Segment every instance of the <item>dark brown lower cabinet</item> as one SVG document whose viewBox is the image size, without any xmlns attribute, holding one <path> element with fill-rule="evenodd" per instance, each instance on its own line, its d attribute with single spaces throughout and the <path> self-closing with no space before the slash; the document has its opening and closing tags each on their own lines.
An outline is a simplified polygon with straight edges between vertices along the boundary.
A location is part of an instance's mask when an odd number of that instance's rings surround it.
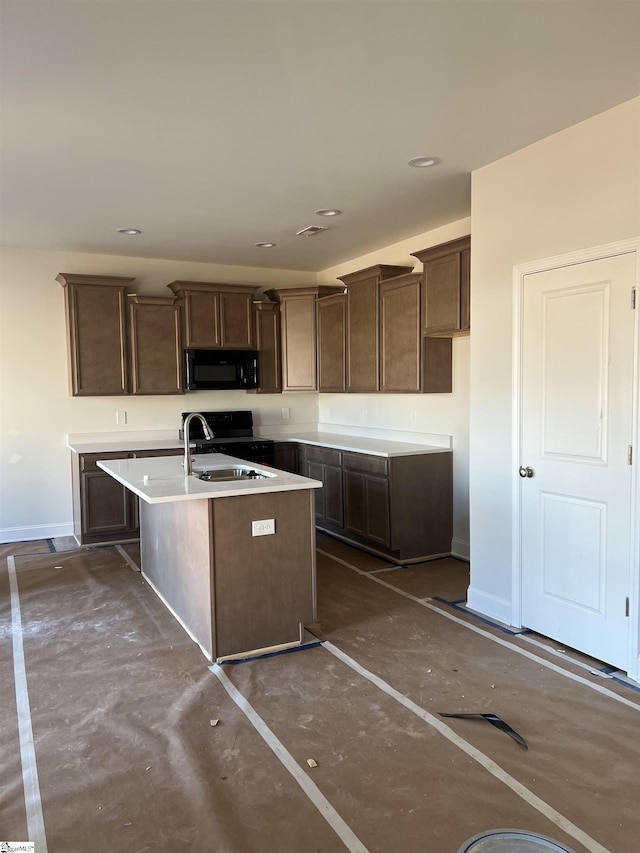
<svg viewBox="0 0 640 853">
<path fill-rule="evenodd" d="M 413 455 L 385 457 L 298 443 L 298 473 L 323 482 L 323 488 L 315 491 L 315 521 L 318 528 L 376 553 L 384 555 L 393 563 L 415 562 L 451 553 L 451 542 L 453 533 L 452 456 L 450 450 Z M 291 471 L 280 463 L 276 447 L 276 466 Z"/>
<path fill-rule="evenodd" d="M 333 529 L 342 529 L 343 523 L 342 452 L 337 450 L 313 446 L 306 446 L 303 452 L 304 460 L 303 475 L 322 482 L 324 488 L 315 492 L 315 511 L 316 525 Z"/>
<path fill-rule="evenodd" d="M 344 505 L 344 536 L 361 545 L 386 555 L 394 562 L 417 561 L 451 553 L 452 532 L 452 453 L 446 451 L 419 455 L 384 457 L 348 452 L 342 453 Z"/>
<path fill-rule="evenodd" d="M 298 444 L 294 442 L 280 442 L 276 441 L 274 444 L 274 468 L 296 474 L 300 473 L 298 449 Z"/>
<path fill-rule="evenodd" d="M 388 479 L 354 471 L 345 470 L 343 475 L 344 495 L 344 526 L 346 530 L 370 541 L 387 547 L 391 547 L 390 532 L 389 490 Z"/>
<path fill-rule="evenodd" d="M 179 455 L 183 452 L 180 448 L 159 451 L 128 451 L 104 453 L 72 454 L 73 516 L 74 535 L 80 545 L 91 545 L 110 542 L 125 541 L 139 538 L 139 526 L 138 497 L 97 466 L 97 460 L 126 459 L 149 456 Z"/>
</svg>

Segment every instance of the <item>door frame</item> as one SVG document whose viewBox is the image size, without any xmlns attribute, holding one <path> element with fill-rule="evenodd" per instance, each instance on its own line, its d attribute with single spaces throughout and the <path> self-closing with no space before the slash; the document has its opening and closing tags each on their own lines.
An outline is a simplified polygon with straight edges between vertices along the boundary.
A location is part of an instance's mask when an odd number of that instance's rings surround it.
<svg viewBox="0 0 640 853">
<path fill-rule="evenodd" d="M 522 400 L 523 314 L 525 277 L 529 275 L 623 254 L 633 254 L 635 258 L 635 272 L 636 306 L 634 321 L 632 412 L 632 441 L 634 458 L 631 474 L 631 511 L 632 525 L 630 541 L 629 626 L 629 641 L 627 655 L 627 674 L 632 679 L 640 682 L 640 520 L 639 516 L 640 500 L 640 347 L 640 238 L 634 238 L 515 265 L 513 269 L 512 368 L 512 574 L 511 624 L 522 628 L 521 490 L 518 469 L 521 464 L 522 430 Z"/>
</svg>

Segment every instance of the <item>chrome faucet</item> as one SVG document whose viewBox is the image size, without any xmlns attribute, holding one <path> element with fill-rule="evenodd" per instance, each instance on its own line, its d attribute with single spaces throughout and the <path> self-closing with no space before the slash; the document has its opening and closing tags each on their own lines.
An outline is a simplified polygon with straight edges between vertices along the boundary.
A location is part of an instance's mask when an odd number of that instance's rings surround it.
<svg viewBox="0 0 640 853">
<path fill-rule="evenodd" d="M 193 418 L 197 418 L 201 421 L 204 433 L 206 439 L 211 440 L 215 437 L 202 413 L 192 412 L 186 416 L 183 426 L 183 430 L 185 446 L 184 469 L 185 476 L 192 476 L 192 459 L 189 448 L 190 440 L 190 423 Z"/>
</svg>

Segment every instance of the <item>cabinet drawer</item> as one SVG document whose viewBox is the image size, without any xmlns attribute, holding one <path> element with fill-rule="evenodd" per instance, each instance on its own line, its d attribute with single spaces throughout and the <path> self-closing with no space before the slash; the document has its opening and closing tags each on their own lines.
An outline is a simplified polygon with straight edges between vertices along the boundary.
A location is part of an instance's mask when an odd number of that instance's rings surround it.
<svg viewBox="0 0 640 853">
<path fill-rule="evenodd" d="M 343 466 L 345 470 L 355 471 L 372 474 L 379 476 L 388 476 L 388 459 L 385 457 L 373 456 L 361 454 L 349 453 L 344 453 L 343 460 Z"/>
<path fill-rule="evenodd" d="M 133 458 L 132 452 L 120 451 L 122 452 L 111 452 L 88 454 L 79 454 L 80 472 L 89 472 L 96 471 L 105 474 L 96 464 L 98 460 L 111 460 Z"/>
<path fill-rule="evenodd" d="M 306 457 L 307 461 L 328 464 L 328 465 L 341 466 L 342 462 L 342 452 L 338 450 L 314 446 L 306 445 Z"/>
</svg>

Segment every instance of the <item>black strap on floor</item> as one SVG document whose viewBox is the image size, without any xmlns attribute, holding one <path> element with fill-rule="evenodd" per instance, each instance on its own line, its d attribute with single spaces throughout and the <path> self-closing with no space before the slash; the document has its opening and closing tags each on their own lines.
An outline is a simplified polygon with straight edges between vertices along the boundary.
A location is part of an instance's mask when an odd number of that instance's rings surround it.
<svg viewBox="0 0 640 853">
<path fill-rule="evenodd" d="M 497 715 L 490 713 L 455 713 L 439 712 L 439 715 L 444 717 L 467 718 L 482 718 L 510 736 L 520 745 L 525 749 L 529 748 L 524 738 L 519 734 Z"/>
</svg>

